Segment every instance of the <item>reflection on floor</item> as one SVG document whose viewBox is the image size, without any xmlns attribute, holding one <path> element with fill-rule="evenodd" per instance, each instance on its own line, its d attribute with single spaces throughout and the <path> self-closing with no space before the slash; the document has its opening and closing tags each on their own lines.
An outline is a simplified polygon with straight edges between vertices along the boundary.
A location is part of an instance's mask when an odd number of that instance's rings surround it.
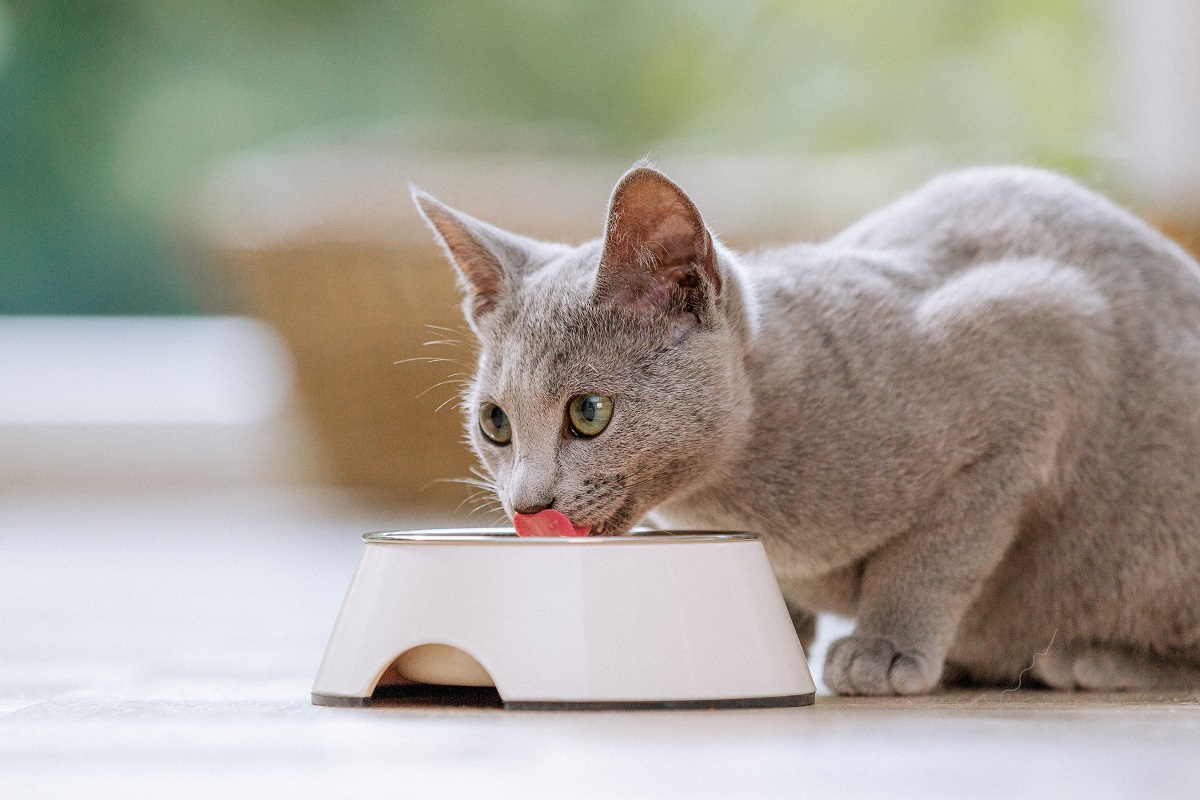
<svg viewBox="0 0 1200 800">
<path fill-rule="evenodd" d="M 378 792 L 409 797 L 876 797 L 1008 797 L 1020 793 L 1059 797 L 1166 796 L 1193 792 L 1200 783 L 1200 694 L 1076 695 L 1026 691 L 948 694 L 929 698 L 877 700 L 823 697 L 811 708 L 714 712 L 510 713 L 479 704 L 410 703 L 385 709 L 331 709 L 310 706 L 307 693 L 359 551 L 361 531 L 427 523 L 352 504 L 346 496 L 326 491 L 254 491 L 131 495 L 11 494 L 0 497 L 0 789 L 2 797 L 346 797 Z"/>
</svg>

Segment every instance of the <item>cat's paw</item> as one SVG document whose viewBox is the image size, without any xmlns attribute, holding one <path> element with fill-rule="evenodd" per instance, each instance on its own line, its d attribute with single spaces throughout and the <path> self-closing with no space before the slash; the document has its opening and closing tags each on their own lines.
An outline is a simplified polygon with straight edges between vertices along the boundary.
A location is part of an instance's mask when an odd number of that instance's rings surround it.
<svg viewBox="0 0 1200 800">
<path fill-rule="evenodd" d="M 828 651 L 824 671 L 824 681 L 831 690 L 844 695 L 904 695 L 925 693 L 934 688 L 941 676 L 944 661 L 917 650 L 899 651 L 890 640 L 882 637 L 854 634 L 833 642 Z"/>
</svg>

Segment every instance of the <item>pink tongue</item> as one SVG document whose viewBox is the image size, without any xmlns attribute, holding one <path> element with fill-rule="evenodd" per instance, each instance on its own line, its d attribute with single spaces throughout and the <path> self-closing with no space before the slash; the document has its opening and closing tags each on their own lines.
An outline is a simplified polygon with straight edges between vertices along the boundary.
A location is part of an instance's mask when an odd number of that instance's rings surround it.
<svg viewBox="0 0 1200 800">
<path fill-rule="evenodd" d="M 547 509 L 535 514 L 527 514 L 515 513 L 513 517 L 514 525 L 518 536 L 528 537 L 588 536 L 590 529 L 585 527 L 574 526 L 565 515 L 555 509 Z"/>
</svg>

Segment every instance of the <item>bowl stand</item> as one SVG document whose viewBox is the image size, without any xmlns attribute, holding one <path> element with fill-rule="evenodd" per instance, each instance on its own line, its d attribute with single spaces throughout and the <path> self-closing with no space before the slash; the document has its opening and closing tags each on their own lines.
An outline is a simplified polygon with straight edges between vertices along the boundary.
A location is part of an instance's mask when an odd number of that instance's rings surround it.
<svg viewBox="0 0 1200 800">
<path fill-rule="evenodd" d="M 506 709 L 754 708 L 811 705 L 815 690 L 804 655 L 760 541 L 753 534 L 670 534 L 584 539 L 518 539 L 511 532 L 458 531 L 367 534 L 362 556 L 334 628 L 311 695 L 314 705 L 370 706 L 385 693 L 380 682 L 495 687 Z"/>
</svg>

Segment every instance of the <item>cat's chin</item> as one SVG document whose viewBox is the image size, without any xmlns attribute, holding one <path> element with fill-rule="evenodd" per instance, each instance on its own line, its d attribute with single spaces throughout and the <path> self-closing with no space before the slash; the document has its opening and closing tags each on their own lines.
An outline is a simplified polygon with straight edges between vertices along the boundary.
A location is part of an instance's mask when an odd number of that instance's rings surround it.
<svg viewBox="0 0 1200 800">
<path fill-rule="evenodd" d="M 603 521 L 592 527 L 589 536 L 598 536 L 611 537 L 626 536 L 631 534 L 635 526 L 636 520 L 630 519 L 626 519 L 624 514 L 618 514 Z"/>
<path fill-rule="evenodd" d="M 630 523 L 622 524 L 616 524 L 607 520 L 592 528 L 588 535 L 593 537 L 597 536 L 612 537 L 630 535 L 633 527 Z"/>
<path fill-rule="evenodd" d="M 611 528 L 608 521 L 605 520 L 589 528 L 586 536 L 590 537 L 607 536 L 619 535 L 619 532 L 614 532 Z"/>
<path fill-rule="evenodd" d="M 592 526 L 589 536 L 604 536 L 608 537 L 629 535 L 641 515 L 636 511 L 636 502 L 631 498 L 626 498 L 625 502 L 620 506 L 609 516 Z"/>
</svg>

